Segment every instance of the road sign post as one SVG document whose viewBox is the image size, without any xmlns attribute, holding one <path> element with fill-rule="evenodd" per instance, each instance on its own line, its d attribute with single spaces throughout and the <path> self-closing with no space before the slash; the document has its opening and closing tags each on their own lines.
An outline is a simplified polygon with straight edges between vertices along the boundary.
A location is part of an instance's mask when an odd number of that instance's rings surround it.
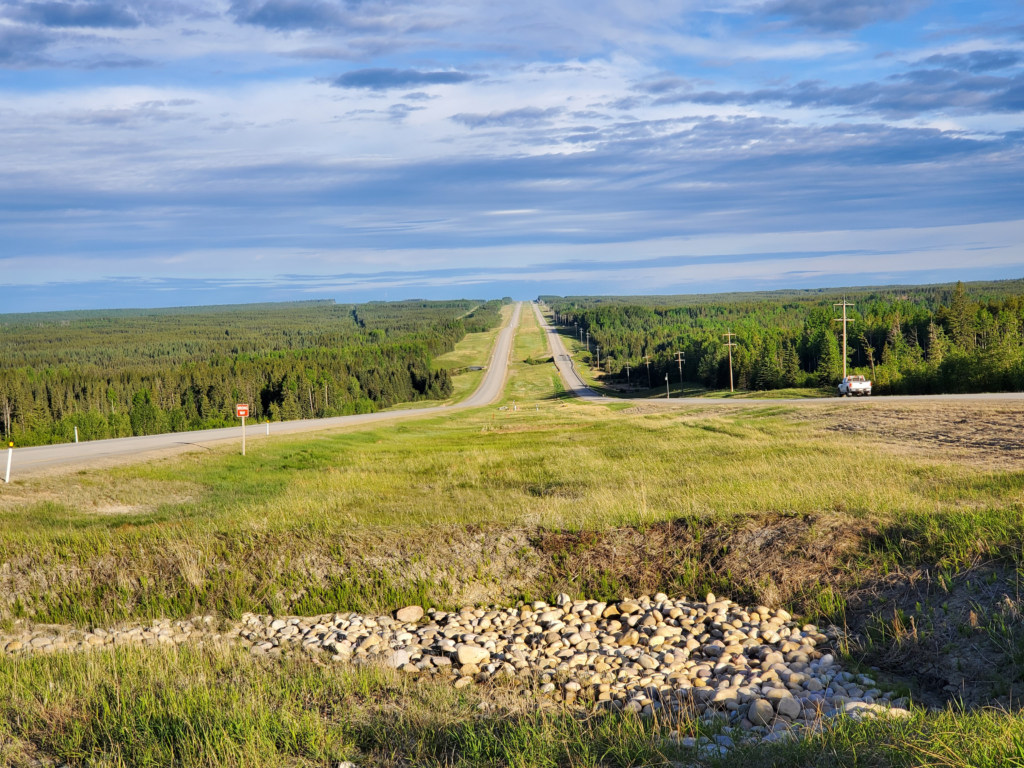
<svg viewBox="0 0 1024 768">
<path fill-rule="evenodd" d="M 236 415 L 241 419 L 242 425 L 242 455 L 245 456 L 245 420 L 249 413 L 249 408 L 248 404 L 236 404 Z"/>
<path fill-rule="evenodd" d="M 5 480 L 5 484 L 9 484 L 10 480 L 10 475 L 12 460 L 14 443 L 9 441 L 8 450 L 8 454 L 6 467 Z"/>
</svg>

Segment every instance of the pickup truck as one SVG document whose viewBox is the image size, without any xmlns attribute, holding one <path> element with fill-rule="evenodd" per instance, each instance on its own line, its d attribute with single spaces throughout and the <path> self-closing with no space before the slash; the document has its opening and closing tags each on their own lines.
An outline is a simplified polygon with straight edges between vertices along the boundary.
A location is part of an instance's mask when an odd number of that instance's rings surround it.
<svg viewBox="0 0 1024 768">
<path fill-rule="evenodd" d="M 838 386 L 838 393 L 840 397 L 853 396 L 871 396 L 872 382 L 861 375 L 852 375 L 844 378 Z"/>
</svg>

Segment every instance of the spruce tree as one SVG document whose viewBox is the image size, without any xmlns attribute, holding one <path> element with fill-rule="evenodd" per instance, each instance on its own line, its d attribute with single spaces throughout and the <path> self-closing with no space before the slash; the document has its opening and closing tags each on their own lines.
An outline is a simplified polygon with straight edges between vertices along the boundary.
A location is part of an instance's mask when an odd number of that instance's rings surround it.
<svg viewBox="0 0 1024 768">
<path fill-rule="evenodd" d="M 954 343 L 962 349 L 968 349 L 974 346 L 974 332 L 972 312 L 968 301 L 963 283 L 959 280 L 954 290 L 948 315 L 951 335 Z"/>
<path fill-rule="evenodd" d="M 787 343 L 784 347 L 783 351 L 782 366 L 782 385 L 789 388 L 796 387 L 799 381 L 799 358 L 795 350 L 791 344 Z"/>
<path fill-rule="evenodd" d="M 837 339 L 830 329 L 822 329 L 819 341 L 819 363 L 817 371 L 818 380 L 824 386 L 834 385 L 839 381 L 842 371 L 842 360 Z"/>
<path fill-rule="evenodd" d="M 755 361 L 752 377 L 755 390 L 768 390 L 777 388 L 780 377 L 780 373 L 778 363 L 773 346 L 766 342 L 762 347 Z"/>
</svg>

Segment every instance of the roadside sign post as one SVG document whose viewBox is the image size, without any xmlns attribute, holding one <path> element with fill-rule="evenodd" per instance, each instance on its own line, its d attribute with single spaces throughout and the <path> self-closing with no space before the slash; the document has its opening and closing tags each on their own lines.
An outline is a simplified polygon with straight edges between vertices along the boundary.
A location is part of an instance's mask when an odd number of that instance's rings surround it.
<svg viewBox="0 0 1024 768">
<path fill-rule="evenodd" d="M 5 484 L 9 484 L 10 480 L 10 476 L 13 452 L 14 443 L 9 441 L 8 448 L 8 454 L 6 467 L 5 480 Z"/>
<path fill-rule="evenodd" d="M 667 372 L 665 375 L 666 389 L 666 393 L 667 399 L 671 399 L 670 389 L 669 378 Z"/>
<path fill-rule="evenodd" d="M 242 425 L 242 455 L 245 456 L 245 420 L 249 413 L 249 408 L 248 404 L 236 404 L 236 415 L 241 419 Z"/>
</svg>

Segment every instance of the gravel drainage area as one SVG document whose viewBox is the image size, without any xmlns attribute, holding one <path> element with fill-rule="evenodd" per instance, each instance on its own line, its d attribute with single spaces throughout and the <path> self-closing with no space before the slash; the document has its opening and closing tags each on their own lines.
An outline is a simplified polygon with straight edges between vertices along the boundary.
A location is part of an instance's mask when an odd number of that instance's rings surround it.
<svg viewBox="0 0 1024 768">
<path fill-rule="evenodd" d="M 710 594 L 702 602 L 657 595 L 608 603 L 559 596 L 555 606 L 540 602 L 504 609 L 464 608 L 456 613 L 408 606 L 390 615 L 375 616 L 341 613 L 312 617 L 278 617 L 249 614 L 225 630 L 211 616 L 110 630 L 62 631 L 52 628 L 2 638 L 5 655 L 95 650 L 123 644 L 174 645 L 185 642 L 241 644 L 256 656 L 304 652 L 325 662 L 379 665 L 460 687 L 493 683 L 521 683 L 522 696 L 536 696 L 541 706 L 587 706 L 673 721 L 689 716 L 722 721 L 723 733 L 716 742 L 699 742 L 673 734 L 679 744 L 705 750 L 728 750 L 735 741 L 776 740 L 819 731 L 834 717 L 908 716 L 907 700 L 895 697 L 868 677 L 843 670 L 831 651 L 840 636 L 839 628 L 802 624 L 784 610 L 763 606 L 744 607 Z"/>
</svg>

